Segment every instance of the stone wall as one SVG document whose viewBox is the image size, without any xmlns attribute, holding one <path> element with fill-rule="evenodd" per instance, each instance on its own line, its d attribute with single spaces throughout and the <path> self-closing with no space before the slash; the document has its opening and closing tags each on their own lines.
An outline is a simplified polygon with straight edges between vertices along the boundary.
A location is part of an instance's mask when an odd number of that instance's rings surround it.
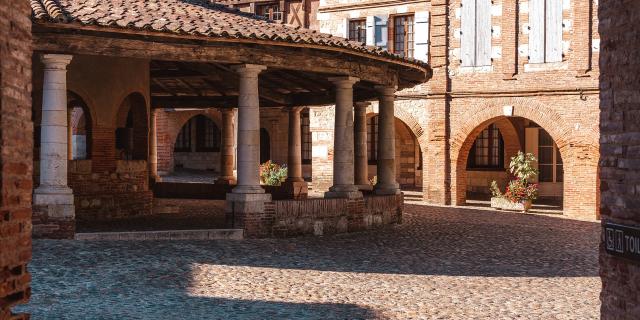
<svg viewBox="0 0 640 320">
<path fill-rule="evenodd" d="M 640 44 L 637 40 L 640 34 L 640 3 L 636 1 L 607 0 L 600 2 L 599 18 L 602 41 L 600 97 L 601 158 L 600 163 L 601 190 L 602 200 L 601 212 L 603 221 L 623 224 L 640 228 L 640 123 L 639 119 L 640 101 L 640 59 L 637 54 L 640 49 Z M 603 282 L 601 298 L 601 319 L 637 319 L 640 314 L 640 262 L 613 257 L 604 251 L 604 244 L 600 244 L 600 274 Z"/>
<path fill-rule="evenodd" d="M 403 195 L 391 196 L 366 196 L 362 199 L 322 199 L 290 200 L 276 200 L 269 204 L 265 213 L 273 216 L 272 226 L 266 226 L 270 235 L 276 237 L 290 237 L 308 235 L 320 236 L 340 233 L 353 232 L 376 228 L 401 222 L 403 199 Z M 254 232 L 249 228 L 245 228 L 245 235 L 251 238 Z"/>
<path fill-rule="evenodd" d="M 31 181 L 32 163 L 33 124 L 31 120 L 31 40 L 31 32 L 30 7 L 28 1 L 6 1 L 0 7 L 0 111 L 2 115 L 0 119 L 0 147 L 3 151 L 0 155 L 0 210 L 0 319 L 27 319 L 28 315 L 12 315 L 11 308 L 17 304 L 26 303 L 30 296 L 30 287 L 31 277 L 27 270 L 27 263 L 31 257 L 31 203 L 32 185 Z"/>
<path fill-rule="evenodd" d="M 492 61 L 489 67 L 462 67 L 460 63 L 461 0 L 408 1 L 383 3 L 371 0 L 337 0 L 323 2 L 318 14 L 321 31 L 344 37 L 346 20 L 376 15 L 388 15 L 430 11 L 429 50 L 429 62 L 435 72 L 429 83 L 399 92 L 395 116 L 406 122 L 417 138 L 423 153 L 423 194 L 426 201 L 439 204 L 464 204 L 467 187 L 465 175 L 467 153 L 478 132 L 496 120 L 504 119 L 504 107 L 513 106 L 513 114 L 533 121 L 549 132 L 560 148 L 565 167 L 565 179 L 563 191 L 565 214 L 576 217 L 596 218 L 598 209 L 598 180 L 597 175 L 599 123 L 598 114 L 599 39 L 596 12 L 599 2 L 592 0 L 563 0 L 563 59 L 557 63 L 531 64 L 528 60 L 529 16 L 528 1 L 493 0 L 491 10 L 492 40 Z M 420 130 L 415 129 L 399 113 L 410 117 Z M 324 180 L 330 180 L 329 172 Z"/>
</svg>

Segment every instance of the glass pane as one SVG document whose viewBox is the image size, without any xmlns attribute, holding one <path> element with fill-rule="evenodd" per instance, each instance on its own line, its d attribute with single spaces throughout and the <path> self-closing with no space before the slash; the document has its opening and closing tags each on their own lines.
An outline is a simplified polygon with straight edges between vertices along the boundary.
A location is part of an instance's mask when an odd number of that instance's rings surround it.
<svg viewBox="0 0 640 320">
<path fill-rule="evenodd" d="M 553 182 L 553 165 L 544 165 L 540 164 L 539 167 L 539 181 L 542 182 Z"/>
<path fill-rule="evenodd" d="M 553 164 L 553 154 L 554 150 L 553 147 L 546 147 L 540 146 L 539 149 L 539 158 L 538 160 L 540 164 Z"/>
<path fill-rule="evenodd" d="M 563 169 L 563 165 L 557 165 L 556 168 L 556 182 L 563 182 L 563 173 L 564 173 Z"/>
<path fill-rule="evenodd" d="M 541 129 L 539 131 L 539 146 L 553 146 L 553 141 L 551 137 L 545 130 Z"/>
</svg>

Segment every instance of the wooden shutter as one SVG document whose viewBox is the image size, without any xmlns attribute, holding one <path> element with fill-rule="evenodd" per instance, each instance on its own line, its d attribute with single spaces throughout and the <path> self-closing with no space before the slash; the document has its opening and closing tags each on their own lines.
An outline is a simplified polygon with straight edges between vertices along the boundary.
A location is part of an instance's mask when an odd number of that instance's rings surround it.
<svg viewBox="0 0 640 320">
<path fill-rule="evenodd" d="M 529 42 L 528 46 L 529 50 L 529 63 L 545 63 L 545 0 L 529 0 Z M 562 1 L 558 0 L 552 0 L 560 3 L 561 6 Z"/>
<path fill-rule="evenodd" d="M 385 16 L 374 16 L 375 32 L 375 45 L 383 48 L 387 49 L 388 45 L 388 30 L 393 30 L 389 26 L 394 23 L 389 23 L 389 17 L 385 15 Z M 392 48 L 392 45 L 388 46 Z"/>
<path fill-rule="evenodd" d="M 562 1 L 556 0 L 546 0 L 546 29 L 545 52 L 545 62 L 558 62 L 562 61 Z"/>
<path fill-rule="evenodd" d="M 366 19 L 366 45 L 371 46 L 375 46 L 376 44 L 376 38 L 375 21 L 375 17 L 373 16 L 368 16 Z"/>
<path fill-rule="evenodd" d="M 462 66 L 476 66 L 475 53 L 475 12 L 476 8 L 475 4 L 475 0 L 463 0 L 461 10 L 461 40 L 460 57 Z"/>
<path fill-rule="evenodd" d="M 491 0 L 476 0 L 476 26 L 475 53 L 476 57 L 475 66 L 490 66 L 491 64 Z"/>
<path fill-rule="evenodd" d="M 414 58 L 428 63 L 429 49 L 429 11 L 423 11 L 421 12 L 416 12 L 414 19 Z"/>
<path fill-rule="evenodd" d="M 349 19 L 343 19 L 342 25 L 342 29 L 344 34 L 344 38 L 349 39 Z"/>
</svg>

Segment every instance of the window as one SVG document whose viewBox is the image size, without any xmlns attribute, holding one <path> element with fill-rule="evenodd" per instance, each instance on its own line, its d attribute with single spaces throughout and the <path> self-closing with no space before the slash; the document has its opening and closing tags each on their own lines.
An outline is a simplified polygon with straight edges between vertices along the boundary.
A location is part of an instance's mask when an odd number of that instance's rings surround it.
<svg viewBox="0 0 640 320">
<path fill-rule="evenodd" d="M 504 169 L 504 149 L 503 140 L 499 130 L 494 124 L 492 124 L 481 132 L 475 141 L 471 149 L 467 167 L 473 169 Z"/>
<path fill-rule="evenodd" d="M 312 135 L 310 129 L 310 114 L 309 109 L 304 109 L 301 114 L 301 134 L 302 164 L 312 164 Z"/>
<path fill-rule="evenodd" d="M 366 43 L 366 19 L 358 19 L 354 20 L 349 20 L 349 27 L 348 40 Z"/>
<path fill-rule="evenodd" d="M 221 136 L 220 131 L 217 125 L 211 119 L 203 115 L 199 115 L 191 120 L 196 120 L 196 138 L 197 136 L 196 151 L 199 152 L 220 152 Z"/>
<path fill-rule="evenodd" d="M 406 58 L 414 58 L 414 15 L 400 15 L 398 16 L 393 16 L 389 25 L 389 51 Z"/>
<path fill-rule="evenodd" d="M 265 4 L 267 5 L 262 5 L 256 6 L 256 15 L 262 16 L 271 20 L 280 21 L 284 20 L 283 19 L 283 13 L 281 12 L 278 4 Z"/>
<path fill-rule="evenodd" d="M 562 62 L 562 9 L 563 1 L 555 0 L 530 0 L 529 5 L 529 58 L 529 63 Z"/>
<path fill-rule="evenodd" d="M 374 116 L 367 119 L 367 146 L 368 160 L 369 164 L 377 164 L 377 151 L 376 146 L 377 148 L 378 132 L 378 116 Z"/>
<path fill-rule="evenodd" d="M 491 0 L 463 0 L 461 8 L 461 47 L 460 49 L 462 66 L 491 66 Z"/>
<path fill-rule="evenodd" d="M 563 165 L 559 150 L 557 146 L 553 141 L 550 135 L 544 130 L 540 128 L 538 138 L 538 157 L 539 179 L 540 182 L 563 182 Z"/>
<path fill-rule="evenodd" d="M 189 120 L 181 129 L 176 140 L 175 146 L 174 147 L 174 151 L 177 152 L 187 152 L 191 151 L 191 120 Z"/>
</svg>

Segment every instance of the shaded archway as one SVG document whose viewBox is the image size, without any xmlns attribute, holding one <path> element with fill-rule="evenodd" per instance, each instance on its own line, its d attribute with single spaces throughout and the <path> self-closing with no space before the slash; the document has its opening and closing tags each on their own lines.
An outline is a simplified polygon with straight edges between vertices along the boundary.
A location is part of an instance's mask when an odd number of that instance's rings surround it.
<svg viewBox="0 0 640 320">
<path fill-rule="evenodd" d="M 271 158 L 271 147 L 270 136 L 268 132 L 265 128 L 261 128 L 260 131 L 260 163 L 264 163 L 270 160 Z"/>
<path fill-rule="evenodd" d="M 92 120 L 90 110 L 82 98 L 73 92 L 68 92 L 68 118 L 69 122 L 68 124 L 70 132 L 69 146 L 70 150 L 69 155 L 70 156 L 69 160 L 82 160 L 91 158 L 92 134 Z"/>
<path fill-rule="evenodd" d="M 563 173 L 564 177 L 562 195 L 563 213 L 569 216 L 578 216 L 592 218 L 596 217 L 598 210 L 598 179 L 597 175 L 598 153 L 597 133 L 590 129 L 576 131 L 572 124 L 554 111 L 546 106 L 533 100 L 516 99 L 499 99 L 471 107 L 460 118 L 465 120 L 456 123 L 456 127 L 452 129 L 451 142 L 451 189 L 454 205 L 464 205 L 466 200 L 466 163 L 469 149 L 478 135 L 485 127 L 501 118 L 511 118 L 505 116 L 504 105 L 515 105 L 511 111 L 511 117 L 520 117 L 531 120 L 545 130 L 557 147 L 560 157 L 563 161 Z"/>
<path fill-rule="evenodd" d="M 176 168 L 183 168 L 200 170 L 219 171 L 219 165 L 220 163 L 219 154 L 221 146 L 221 132 L 219 124 L 208 114 L 197 114 L 189 118 L 183 123 L 172 144 L 173 161 Z"/>
<path fill-rule="evenodd" d="M 139 93 L 132 93 L 126 97 L 120 105 L 116 121 L 116 158 L 122 160 L 146 160 L 148 157 L 148 125 L 147 106 L 144 97 Z"/>
</svg>

